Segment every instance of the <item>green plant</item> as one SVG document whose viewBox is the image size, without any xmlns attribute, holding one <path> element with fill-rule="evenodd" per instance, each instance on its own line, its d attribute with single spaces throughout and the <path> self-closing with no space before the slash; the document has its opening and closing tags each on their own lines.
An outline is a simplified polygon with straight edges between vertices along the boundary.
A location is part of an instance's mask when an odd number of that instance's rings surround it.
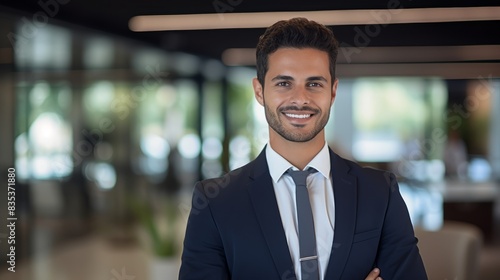
<svg viewBox="0 0 500 280">
<path fill-rule="evenodd" d="M 152 206 L 145 201 L 141 201 L 137 199 L 131 198 L 129 200 L 129 204 L 136 217 L 145 229 L 151 239 L 152 249 L 155 255 L 162 257 L 171 257 L 177 255 L 177 248 L 176 243 L 177 241 L 175 224 L 177 219 L 176 204 L 174 201 L 166 201 L 165 206 L 166 210 L 163 215 L 159 215 L 166 223 L 166 230 L 162 233 L 160 224 L 157 219 Z"/>
</svg>

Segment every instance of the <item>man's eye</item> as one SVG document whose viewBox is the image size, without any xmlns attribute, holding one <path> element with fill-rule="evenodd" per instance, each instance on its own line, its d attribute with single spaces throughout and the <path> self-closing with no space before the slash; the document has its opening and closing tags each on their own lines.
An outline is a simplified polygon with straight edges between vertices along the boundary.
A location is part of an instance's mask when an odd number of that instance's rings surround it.
<svg viewBox="0 0 500 280">
<path fill-rule="evenodd" d="M 309 83 L 309 86 L 312 87 L 319 87 L 323 86 L 319 83 L 314 83 L 316 82 L 312 83 Z"/>
<path fill-rule="evenodd" d="M 278 85 L 276 86 L 283 86 L 281 87 L 288 86 L 289 86 L 289 83 L 287 82 L 280 82 L 276 84 Z"/>
</svg>

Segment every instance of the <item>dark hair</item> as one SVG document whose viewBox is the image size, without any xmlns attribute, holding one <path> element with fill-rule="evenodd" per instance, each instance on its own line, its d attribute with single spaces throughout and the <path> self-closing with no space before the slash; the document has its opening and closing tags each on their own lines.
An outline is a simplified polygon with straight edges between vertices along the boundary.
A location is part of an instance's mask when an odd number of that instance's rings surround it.
<svg viewBox="0 0 500 280">
<path fill-rule="evenodd" d="M 268 56 L 280 48 L 312 48 L 327 52 L 329 57 L 330 74 L 333 82 L 335 78 L 335 67 L 338 51 L 338 43 L 331 29 L 323 25 L 305 18 L 292 18 L 292 19 L 279 21 L 267 28 L 265 32 L 259 39 L 256 50 L 256 58 L 257 78 L 262 85 L 264 85 L 265 74 L 268 72 Z"/>
</svg>

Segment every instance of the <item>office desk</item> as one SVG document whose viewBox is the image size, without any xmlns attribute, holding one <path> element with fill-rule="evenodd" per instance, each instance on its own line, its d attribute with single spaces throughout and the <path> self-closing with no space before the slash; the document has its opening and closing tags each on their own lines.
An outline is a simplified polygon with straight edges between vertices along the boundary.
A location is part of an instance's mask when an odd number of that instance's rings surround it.
<svg viewBox="0 0 500 280">
<path fill-rule="evenodd" d="M 485 240 L 490 241 L 494 237 L 495 231 L 495 225 L 499 218 L 496 214 L 500 206 L 500 186 L 494 182 L 469 182 L 449 180 L 431 187 L 441 193 L 443 198 L 443 220 L 449 220 L 460 221 L 470 223 L 476 225 L 483 231 Z"/>
</svg>

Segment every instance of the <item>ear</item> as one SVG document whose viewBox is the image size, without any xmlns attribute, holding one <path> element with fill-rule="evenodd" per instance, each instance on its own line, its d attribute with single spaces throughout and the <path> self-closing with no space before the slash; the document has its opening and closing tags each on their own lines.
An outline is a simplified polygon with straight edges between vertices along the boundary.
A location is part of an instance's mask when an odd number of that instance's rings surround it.
<svg viewBox="0 0 500 280">
<path fill-rule="evenodd" d="M 252 83 L 253 84 L 254 94 L 257 101 L 263 106 L 264 106 L 263 88 L 257 78 L 253 78 Z"/>
<path fill-rule="evenodd" d="M 336 96 L 337 89 L 338 83 L 338 79 L 335 79 L 332 86 L 331 97 L 331 105 L 329 106 L 332 106 L 335 100 Z"/>
</svg>

